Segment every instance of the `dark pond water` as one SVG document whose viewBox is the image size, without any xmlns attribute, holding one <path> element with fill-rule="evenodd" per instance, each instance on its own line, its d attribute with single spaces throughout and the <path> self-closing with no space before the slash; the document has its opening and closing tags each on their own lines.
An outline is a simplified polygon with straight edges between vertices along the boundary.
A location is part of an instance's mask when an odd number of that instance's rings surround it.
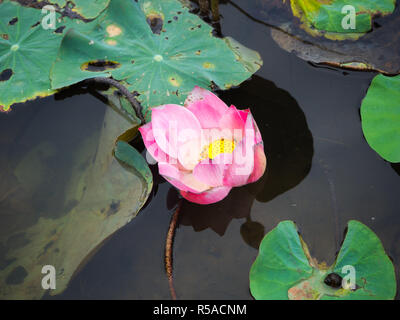
<svg viewBox="0 0 400 320">
<path fill-rule="evenodd" d="M 265 64 L 256 75 L 239 88 L 220 94 L 227 103 L 243 108 L 249 107 L 257 121 L 263 136 L 268 162 L 266 175 L 257 183 L 233 190 L 226 199 L 215 205 L 201 206 L 184 202 L 174 244 L 174 282 L 179 299 L 252 299 L 249 290 L 249 270 L 257 254 L 259 239 L 284 219 L 295 220 L 312 254 L 320 261 L 333 262 L 348 220 L 353 219 L 359 220 L 374 230 L 381 239 L 386 250 L 394 261 L 399 279 L 400 242 L 400 185 L 399 168 L 384 161 L 368 146 L 362 134 L 359 111 L 359 107 L 374 74 L 368 73 L 344 72 L 326 68 L 317 68 L 279 48 L 272 39 L 268 28 L 251 20 L 229 4 L 223 4 L 220 9 L 223 16 L 222 33 L 233 37 L 243 44 L 260 52 Z M 55 298 L 68 299 L 170 299 L 168 283 L 164 270 L 164 245 L 170 219 L 177 201 L 177 192 L 155 172 L 155 186 L 151 200 L 139 215 L 107 241 L 74 278 L 65 292 Z M 65 119 L 65 132 L 96 132 L 99 128 L 105 108 L 100 101 L 87 94 L 56 101 L 50 98 L 17 107 L 6 126 L 1 125 L 0 137 L 10 135 L 13 123 L 25 122 L 27 127 L 32 119 L 39 117 L 44 126 L 61 117 Z M 26 133 L 26 144 L 45 140 L 38 129 L 34 134 Z M 63 189 L 63 178 L 59 177 L 59 189 Z M 67 155 L 73 143 L 64 147 Z M 13 153 L 22 152 L 23 143 Z M 57 200 L 50 197 L 54 203 L 49 205 L 57 206 Z M 76 120 L 75 116 L 78 112 L 81 116 Z"/>
</svg>

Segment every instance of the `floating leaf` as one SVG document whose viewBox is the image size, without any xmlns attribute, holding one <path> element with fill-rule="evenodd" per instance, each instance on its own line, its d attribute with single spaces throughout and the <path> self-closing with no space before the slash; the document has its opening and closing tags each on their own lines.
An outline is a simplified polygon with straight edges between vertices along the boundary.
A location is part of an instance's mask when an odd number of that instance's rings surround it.
<svg viewBox="0 0 400 320">
<path fill-rule="evenodd" d="M 65 36 L 51 74 L 53 89 L 64 87 L 85 79 L 101 76 L 122 80 L 131 90 L 139 93 L 138 99 L 142 104 L 146 108 L 168 103 L 183 103 L 188 93 L 197 85 L 204 87 L 211 87 L 213 83 L 223 89 L 238 85 L 252 75 L 260 66 L 262 62 L 258 54 L 246 49 L 245 55 L 241 55 L 243 48 L 233 44 L 233 40 L 215 38 L 212 34 L 212 28 L 195 15 L 191 14 L 181 3 L 175 0 L 142 0 L 136 1 L 112 0 L 109 6 L 92 24 L 93 28 L 91 32 L 80 33 L 72 30 Z M 88 68 L 94 65 L 98 68 Z"/>
<path fill-rule="evenodd" d="M 55 91 L 51 89 L 50 79 L 49 75 L 52 64 L 56 58 L 59 47 L 64 34 L 68 28 L 72 26 L 77 29 L 83 29 L 87 26 L 84 22 L 77 20 L 73 21 L 67 18 L 61 19 L 57 12 L 56 29 L 44 29 L 41 23 L 44 16 L 40 10 L 24 7 L 14 2 L 6 1 L 0 4 L 0 111 L 7 111 L 12 104 L 22 102 L 39 97 L 44 97 L 53 94 Z"/>
<path fill-rule="evenodd" d="M 314 36 L 323 36 L 333 40 L 356 39 L 365 33 L 371 30 L 372 21 L 372 17 L 378 15 L 382 16 L 390 14 L 394 11 L 396 0 L 360 0 L 352 1 L 348 7 L 349 2 L 345 0 L 291 0 L 291 6 L 293 15 L 299 18 L 303 22 L 302 27 L 308 32 Z M 342 22 L 348 23 L 346 20 L 346 15 L 352 12 L 349 8 L 353 8 L 355 17 L 354 28 L 344 28 Z"/>
<path fill-rule="evenodd" d="M 353 220 L 348 223 L 348 230 L 340 251 L 333 266 L 327 267 L 325 263 L 319 264 L 310 256 L 307 246 L 298 234 L 295 224 L 290 221 L 284 221 L 266 235 L 261 243 L 259 254 L 250 271 L 250 289 L 254 298 L 260 300 L 274 299 L 285 300 L 289 299 L 304 300 L 313 300 L 317 299 L 330 300 L 385 299 L 394 299 L 396 292 L 396 282 L 394 268 L 379 239 L 369 228 L 359 222 Z M 347 275 L 351 269 L 355 271 L 355 284 L 353 289 L 347 285 Z"/>
<path fill-rule="evenodd" d="M 262 0 L 254 2 L 248 1 L 234 1 L 230 3 L 243 12 L 249 15 L 258 22 L 272 26 L 271 31 L 272 36 L 282 49 L 295 54 L 304 60 L 352 70 L 372 70 L 387 74 L 394 75 L 400 73 L 400 35 L 397 31 L 400 27 L 400 10 L 395 10 L 393 14 L 380 18 L 374 18 L 372 31 L 364 34 L 355 41 L 341 41 L 331 40 L 325 37 L 312 35 L 304 30 L 297 17 L 293 16 L 292 9 L 290 1 L 274 0 Z M 346 33 L 351 38 L 359 33 Z M 387 1 L 375 1 L 378 6 Z M 343 37 L 344 33 L 336 33 Z M 358 1 L 352 1 L 351 5 Z M 319 31 L 314 29 L 315 33 Z"/>
<path fill-rule="evenodd" d="M 49 75 L 51 66 L 51 62 L 55 60 L 58 48 L 63 35 L 49 30 L 43 29 L 39 22 L 42 17 L 41 11 L 29 8 L 25 8 L 13 2 L 6 2 L 0 4 L 0 106 L 3 106 L 3 110 L 7 111 L 12 104 L 17 102 L 21 102 L 38 97 L 42 97 L 50 95 L 55 92 L 51 90 Z"/>
<path fill-rule="evenodd" d="M 378 75 L 373 80 L 365 98 L 362 103 L 361 109 L 362 127 L 365 137 L 369 145 L 382 157 L 386 160 L 395 163 L 400 162 L 400 76 L 392 77 L 387 77 L 383 75 Z"/>
</svg>

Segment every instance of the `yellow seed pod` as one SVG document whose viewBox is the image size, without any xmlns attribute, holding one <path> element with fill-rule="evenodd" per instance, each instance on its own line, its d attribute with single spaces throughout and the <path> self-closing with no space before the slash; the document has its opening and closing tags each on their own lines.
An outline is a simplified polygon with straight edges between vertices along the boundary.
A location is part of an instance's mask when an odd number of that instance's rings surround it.
<svg viewBox="0 0 400 320">
<path fill-rule="evenodd" d="M 221 140 L 216 140 L 209 145 L 208 148 L 208 156 L 209 160 L 214 158 L 220 154 L 225 153 L 231 153 L 234 151 L 235 147 L 235 142 L 232 140 L 219 139 Z"/>
</svg>

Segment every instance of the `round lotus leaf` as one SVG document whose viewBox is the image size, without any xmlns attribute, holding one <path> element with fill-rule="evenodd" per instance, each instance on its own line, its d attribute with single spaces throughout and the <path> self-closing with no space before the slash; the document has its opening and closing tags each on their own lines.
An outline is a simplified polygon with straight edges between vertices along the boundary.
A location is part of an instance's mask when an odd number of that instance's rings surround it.
<svg viewBox="0 0 400 320">
<path fill-rule="evenodd" d="M 362 127 L 365 137 L 369 145 L 382 157 L 386 160 L 395 163 L 400 162 L 400 76 L 393 77 L 389 77 L 382 75 L 378 75 L 373 80 L 365 98 L 362 103 L 361 109 Z"/>
<path fill-rule="evenodd" d="M 0 109 L 7 111 L 12 104 L 18 102 L 23 102 L 29 99 L 51 95 L 54 91 L 50 87 L 50 80 L 49 75 L 51 66 L 51 62 L 55 60 L 58 48 L 63 35 L 52 30 L 45 30 L 40 23 L 43 16 L 40 10 L 22 7 L 16 3 L 7 1 L 0 4 Z"/>
<path fill-rule="evenodd" d="M 327 300 L 394 299 L 396 292 L 396 281 L 394 267 L 386 253 L 379 239 L 374 232 L 360 222 L 351 220 L 348 224 L 347 234 L 333 266 L 329 267 L 324 263 L 319 264 L 315 259 L 310 256 L 307 246 L 298 234 L 295 224 L 291 221 L 284 221 L 266 235 L 261 243 L 258 255 L 250 271 L 250 289 L 254 298 L 258 300 Z"/>
<path fill-rule="evenodd" d="M 39 97 L 44 97 L 53 94 L 55 91 L 51 89 L 50 78 L 50 70 L 55 59 L 62 39 L 64 35 L 70 27 L 81 30 L 86 28 L 87 24 L 78 19 L 72 20 L 66 17 L 61 18 L 60 14 L 55 12 L 39 10 L 22 6 L 16 2 L 4 1 L 0 6 L 0 111 L 8 111 L 12 104 L 23 102 Z M 48 15 L 54 14 L 54 22 Z"/>
</svg>

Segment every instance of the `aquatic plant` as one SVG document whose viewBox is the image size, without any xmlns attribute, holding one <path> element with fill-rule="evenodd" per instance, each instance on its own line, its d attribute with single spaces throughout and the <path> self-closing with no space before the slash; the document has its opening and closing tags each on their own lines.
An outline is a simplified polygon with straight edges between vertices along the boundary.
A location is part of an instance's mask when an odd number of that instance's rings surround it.
<svg viewBox="0 0 400 320">
<path fill-rule="evenodd" d="M 213 35 L 212 28 L 197 16 L 193 14 L 177 0 L 152 0 L 126 1 L 120 0 L 102 1 L 103 5 L 108 4 L 95 19 L 89 21 L 73 14 L 69 8 L 56 1 L 63 8 L 54 13 L 56 29 L 44 29 L 41 24 L 44 17 L 40 10 L 25 7 L 15 2 L 7 0 L 0 4 L 1 18 L 9 24 L 0 25 L 0 79 L 0 91 L 7 93 L 0 96 L 0 110 L 7 111 L 12 104 L 54 93 L 58 90 L 87 79 L 103 77 L 110 77 L 121 82 L 130 92 L 135 92 L 137 100 L 142 103 L 144 114 L 149 122 L 151 115 L 149 108 L 167 103 L 182 104 L 191 90 L 196 85 L 208 88 L 228 89 L 239 84 L 247 79 L 262 66 L 262 61 L 258 53 L 242 46 L 230 37 L 218 38 Z M 30 86 L 21 88 L 22 83 L 21 79 L 29 80 Z M 73 1 L 76 5 L 73 10 L 80 8 L 78 4 L 86 1 Z M 13 66 L 14 59 L 21 60 L 20 64 Z M 26 61 L 22 58 L 31 52 Z M 95 10 L 91 5 L 87 10 Z"/>
<path fill-rule="evenodd" d="M 400 74 L 400 60 L 399 39 L 396 32 L 400 22 L 400 18 L 395 7 L 395 1 L 391 0 L 380 1 L 356 0 L 349 2 L 341 0 L 305 0 L 277 1 L 259 0 L 254 5 L 250 2 L 229 0 L 230 4 L 259 24 L 267 26 L 273 38 L 281 48 L 307 61 L 341 68 L 345 69 L 375 71 L 390 75 Z"/>
<path fill-rule="evenodd" d="M 172 257 L 173 241 L 182 205 L 213 204 L 222 200 L 236 187 L 256 182 L 267 170 L 263 139 L 251 112 L 227 105 L 209 90 L 225 90 L 240 85 L 263 65 L 259 53 L 243 46 L 230 37 L 223 38 L 217 26 L 219 17 L 218 1 L 211 1 L 212 27 L 190 11 L 185 1 L 169 0 L 72 0 L 0 1 L 0 111 L 9 111 L 13 104 L 53 94 L 74 85 L 88 86 L 97 83 L 107 84 L 107 89 L 99 91 L 119 113 L 108 112 L 104 121 L 100 148 L 85 153 L 84 161 L 76 161 L 79 168 L 90 166 L 85 172 L 72 175 L 71 180 L 78 190 L 77 194 L 68 195 L 65 216 L 55 219 L 42 219 L 25 233 L 29 243 L 7 259 L 8 264 L 0 274 L 0 296 L 41 298 L 42 288 L 31 290 L 40 266 L 39 259 L 52 260 L 63 276 L 55 293 L 63 291 L 83 259 L 107 237 L 134 217 L 142 208 L 153 191 L 153 175 L 143 156 L 129 142 L 141 136 L 148 153 L 157 164 L 160 174 L 177 189 L 182 197 L 176 201 L 165 245 L 165 262 L 172 298 L 177 298 L 172 281 Z M 391 37 L 384 27 L 376 31 L 375 17 L 390 15 L 395 9 L 395 1 L 354 0 L 354 28 L 343 28 L 343 9 L 348 3 L 342 0 L 293 0 L 288 1 L 257 1 L 264 9 L 256 13 L 262 17 L 256 22 L 271 26 L 272 38 L 284 49 L 308 61 L 354 70 L 372 70 L 382 73 L 373 80 L 361 108 L 362 126 L 367 141 L 385 160 L 400 163 L 399 107 L 398 102 L 400 92 L 399 77 L 383 76 L 400 74 L 398 40 Z M 379 239 L 369 228 L 357 221 L 350 221 L 342 247 L 332 267 L 318 262 L 312 256 L 292 221 L 283 221 L 265 236 L 250 272 L 250 290 L 255 299 L 393 299 L 396 291 L 394 268 Z M 262 201 L 268 201 L 300 182 L 309 171 L 309 163 L 297 164 L 296 171 L 301 172 L 293 182 L 281 177 L 295 166 L 282 161 L 278 155 L 272 176 L 268 176 L 267 197 Z M 247 237 L 247 243 L 257 249 L 265 227 L 248 217 L 241 229 L 243 237 L 257 228 L 256 238 Z M 54 26 L 44 29 L 41 8 L 49 4 L 54 5 Z M 299 152 L 298 143 L 287 149 L 284 141 L 279 141 L 279 147 L 295 159 L 294 152 Z M 41 150 L 34 150 L 24 163 L 39 163 Z M 210 1 L 199 1 L 201 15 L 207 15 Z M 275 107 L 287 107 L 288 101 L 280 102 L 272 101 Z M 89 236 L 79 231 L 88 225 L 92 228 Z M 276 12 L 280 10 L 289 13 L 286 21 Z M 310 150 L 303 151 L 312 158 L 312 141 L 310 133 Z M 34 265 L 26 272 L 24 258 Z M 19 179 L 23 182 L 24 172 L 19 172 Z M 15 285 L 12 290 L 2 283 Z M 251 17 L 233 2 L 229 2 Z M 12 277 L 19 274 L 22 281 Z M 304 118 L 294 117 L 299 122 Z"/>
<path fill-rule="evenodd" d="M 284 221 L 266 235 L 261 243 L 259 253 L 250 271 L 250 289 L 254 298 L 260 300 L 270 299 L 289 300 L 325 300 L 394 299 L 396 292 L 396 281 L 393 263 L 386 254 L 380 240 L 370 229 L 360 222 L 352 220 L 348 224 L 347 231 L 344 241 L 333 265 L 328 267 L 325 263 L 318 263 L 315 258 L 311 257 L 307 246 L 297 231 L 295 224 L 291 221 Z"/>
<path fill-rule="evenodd" d="M 382 16 L 390 14 L 394 11 L 396 0 L 382 0 L 378 1 L 370 0 L 359 0 L 350 2 L 342 0 L 290 0 L 291 7 L 293 15 L 300 19 L 303 28 L 309 33 L 315 36 L 322 36 L 333 40 L 356 39 L 372 29 L 372 18 L 378 15 Z M 354 11 L 354 20 L 351 22 L 350 15 L 347 19 L 346 14 L 350 14 Z"/>
<path fill-rule="evenodd" d="M 389 77 L 382 75 L 377 75 L 373 80 L 363 101 L 361 107 L 362 128 L 366 139 L 370 146 L 383 158 L 388 161 L 396 163 L 400 161 L 400 76 L 393 77 Z"/>
</svg>

